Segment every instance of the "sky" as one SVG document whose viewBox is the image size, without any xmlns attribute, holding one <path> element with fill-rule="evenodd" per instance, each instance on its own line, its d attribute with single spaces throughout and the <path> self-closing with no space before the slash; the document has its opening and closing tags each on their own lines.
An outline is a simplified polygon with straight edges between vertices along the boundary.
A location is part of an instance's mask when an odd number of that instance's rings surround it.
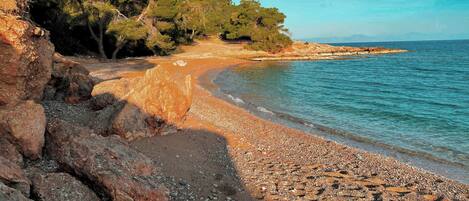
<svg viewBox="0 0 469 201">
<path fill-rule="evenodd" d="M 377 41 L 423 40 L 469 39 L 469 0 L 259 0 L 264 7 L 277 7 L 287 15 L 286 24 L 294 39 L 310 39 L 322 42 L 354 42 Z"/>
</svg>

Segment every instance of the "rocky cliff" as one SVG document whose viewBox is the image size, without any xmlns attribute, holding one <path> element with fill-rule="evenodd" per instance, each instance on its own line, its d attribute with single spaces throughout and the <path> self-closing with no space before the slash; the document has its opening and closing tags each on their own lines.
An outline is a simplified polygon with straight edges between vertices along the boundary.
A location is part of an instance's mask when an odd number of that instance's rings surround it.
<svg viewBox="0 0 469 201">
<path fill-rule="evenodd" d="M 180 78 L 171 75 L 162 68 L 150 69 L 143 77 L 130 80 L 118 80 L 116 84 L 105 83 L 95 91 L 109 92 L 92 98 L 92 93 L 95 82 L 86 68 L 54 52 L 54 46 L 50 43 L 48 31 L 37 26 L 27 18 L 27 0 L 2 0 L 0 6 L 0 200 L 22 200 L 81 201 L 85 200 L 148 201 L 168 200 L 169 191 L 161 182 L 162 176 L 152 160 L 130 147 L 125 140 L 157 135 L 166 123 L 181 121 L 191 106 L 191 77 Z"/>
</svg>

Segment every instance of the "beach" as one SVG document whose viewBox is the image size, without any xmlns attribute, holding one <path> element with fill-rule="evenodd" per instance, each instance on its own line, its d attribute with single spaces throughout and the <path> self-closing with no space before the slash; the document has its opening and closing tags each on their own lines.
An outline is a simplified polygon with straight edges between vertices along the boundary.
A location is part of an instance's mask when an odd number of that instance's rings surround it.
<svg viewBox="0 0 469 201">
<path fill-rule="evenodd" d="M 187 62 L 187 66 L 174 68 L 183 75 L 191 75 L 194 81 L 192 106 L 184 121 L 174 130 L 161 136 L 140 139 L 130 143 L 133 147 L 151 158 L 162 168 L 162 172 L 180 182 L 182 187 L 174 195 L 177 201 L 192 198 L 196 200 L 254 200 L 259 199 L 270 200 L 469 200 L 469 186 L 425 171 L 405 164 L 395 159 L 361 150 L 262 119 L 241 108 L 227 102 L 210 93 L 210 88 L 216 88 L 212 81 L 217 72 L 238 65 L 252 65 L 251 61 L 230 56 L 222 56 L 205 51 L 212 48 L 196 47 L 192 46 L 184 53 L 170 57 L 154 57 L 133 61 L 119 61 L 124 68 L 110 72 L 112 65 L 81 61 L 90 70 L 92 75 L 97 77 L 106 75 L 110 80 L 113 76 L 122 77 L 143 75 L 143 70 L 158 65 L 170 65 L 179 59 Z"/>
</svg>

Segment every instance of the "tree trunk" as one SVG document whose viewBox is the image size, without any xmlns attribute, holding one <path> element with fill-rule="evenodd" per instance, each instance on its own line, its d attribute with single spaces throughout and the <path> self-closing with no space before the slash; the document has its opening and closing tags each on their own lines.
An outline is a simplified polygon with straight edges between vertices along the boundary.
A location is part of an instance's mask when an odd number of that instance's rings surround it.
<svg viewBox="0 0 469 201">
<path fill-rule="evenodd" d="M 108 59 L 104 49 L 103 38 L 104 37 L 103 30 L 104 29 L 103 26 L 102 22 L 99 22 L 99 40 L 96 42 L 98 42 L 98 46 L 100 54 L 103 59 Z"/>
<path fill-rule="evenodd" d="M 112 60 L 116 60 L 117 59 L 117 55 L 119 51 L 123 48 L 126 43 L 126 41 L 118 41 L 116 47 L 116 48 L 113 52 L 112 56 Z"/>
<path fill-rule="evenodd" d="M 98 39 L 98 37 L 91 26 L 91 23 L 89 22 L 88 15 L 89 15 L 86 11 L 85 9 L 82 1 L 78 1 L 79 5 L 80 3 L 80 8 L 82 12 L 82 13 L 86 15 L 85 20 L 86 18 L 86 24 L 90 33 L 92 37 L 96 42 L 98 46 L 98 49 L 100 54 L 103 59 L 107 59 L 106 53 L 105 53 L 104 49 L 103 40 L 103 36 L 102 32 L 103 32 L 102 28 L 102 24 L 100 22 L 99 31 L 100 35 Z"/>
<path fill-rule="evenodd" d="M 192 32 L 190 36 L 190 38 L 192 41 L 196 33 L 195 29 L 192 29 Z"/>
</svg>

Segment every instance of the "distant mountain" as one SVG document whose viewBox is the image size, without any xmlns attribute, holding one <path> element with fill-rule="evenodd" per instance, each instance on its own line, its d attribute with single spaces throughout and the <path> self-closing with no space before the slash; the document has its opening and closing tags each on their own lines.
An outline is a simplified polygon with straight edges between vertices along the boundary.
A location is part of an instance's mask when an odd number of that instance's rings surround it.
<svg viewBox="0 0 469 201">
<path fill-rule="evenodd" d="M 457 34 L 453 35 L 447 34 L 435 34 L 419 33 L 414 32 L 405 34 L 397 35 L 383 35 L 377 36 L 358 34 L 349 36 L 337 37 L 321 37 L 302 39 L 303 40 L 311 42 L 328 43 L 340 43 L 361 42 L 371 42 L 394 41 L 408 41 L 431 40 L 448 40 L 465 39 L 469 39 L 469 34 Z"/>
</svg>

